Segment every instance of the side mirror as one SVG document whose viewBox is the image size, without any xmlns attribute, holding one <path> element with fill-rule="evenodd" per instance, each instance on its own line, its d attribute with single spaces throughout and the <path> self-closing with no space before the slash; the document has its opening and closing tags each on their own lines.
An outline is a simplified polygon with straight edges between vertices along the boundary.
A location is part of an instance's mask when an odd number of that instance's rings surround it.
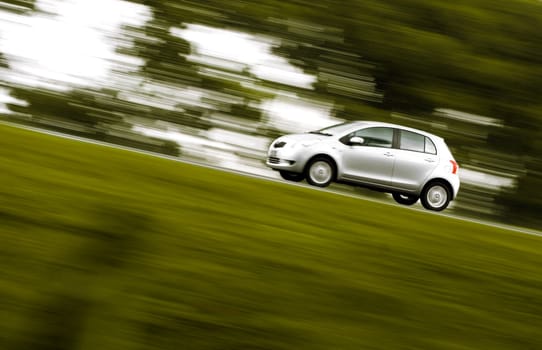
<svg viewBox="0 0 542 350">
<path fill-rule="evenodd" d="M 350 138 L 349 142 L 351 146 L 352 145 L 363 145 L 365 141 L 362 137 L 357 136 L 353 136 L 355 137 Z"/>
</svg>

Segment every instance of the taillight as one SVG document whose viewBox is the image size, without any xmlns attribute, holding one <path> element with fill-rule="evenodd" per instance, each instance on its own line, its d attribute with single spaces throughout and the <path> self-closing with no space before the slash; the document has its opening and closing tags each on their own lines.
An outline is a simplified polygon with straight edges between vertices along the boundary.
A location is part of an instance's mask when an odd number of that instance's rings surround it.
<svg viewBox="0 0 542 350">
<path fill-rule="evenodd" d="M 450 160 L 450 162 L 452 165 L 452 174 L 456 174 L 458 169 L 458 163 L 454 160 Z"/>
</svg>

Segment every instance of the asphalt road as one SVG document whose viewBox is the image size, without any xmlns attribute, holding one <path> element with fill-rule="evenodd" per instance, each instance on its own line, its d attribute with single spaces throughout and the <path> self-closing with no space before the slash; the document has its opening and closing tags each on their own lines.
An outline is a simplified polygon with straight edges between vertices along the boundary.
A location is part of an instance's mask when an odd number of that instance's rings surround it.
<svg viewBox="0 0 542 350">
<path fill-rule="evenodd" d="M 387 205 L 399 206 L 406 210 L 411 210 L 422 211 L 428 215 L 438 215 L 464 221 L 472 222 L 488 226 L 510 230 L 520 233 L 542 237 L 542 231 L 499 223 L 485 220 L 476 219 L 458 215 L 454 213 L 428 211 L 424 209 L 418 204 L 411 206 L 404 206 L 397 204 L 391 199 L 364 195 L 352 187 L 345 185 L 333 185 L 327 188 L 320 188 L 311 186 L 305 183 L 288 182 L 278 177 L 272 177 L 273 173 L 267 176 L 217 166 L 179 157 L 170 156 L 162 154 L 129 147 L 94 140 L 54 131 L 28 126 L 18 124 L 0 120 L 0 124 L 50 135 L 113 148 L 120 149 L 170 160 L 219 170 L 232 173 L 236 173 L 241 175 L 264 179 L 270 181 L 281 182 L 286 183 L 292 186 L 298 186 L 307 187 L 316 190 L 328 192 L 343 196 L 381 203 Z"/>
</svg>

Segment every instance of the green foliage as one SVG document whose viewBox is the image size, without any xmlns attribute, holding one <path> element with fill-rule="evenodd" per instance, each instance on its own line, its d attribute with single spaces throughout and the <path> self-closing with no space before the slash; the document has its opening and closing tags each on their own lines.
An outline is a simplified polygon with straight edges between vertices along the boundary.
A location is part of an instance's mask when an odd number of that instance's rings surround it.
<svg viewBox="0 0 542 350">
<path fill-rule="evenodd" d="M 523 179 L 519 184 L 518 188 L 514 192 L 508 191 L 498 201 L 507 208 L 503 211 L 502 216 L 506 218 L 509 222 L 522 225 L 529 224 L 540 227 L 542 223 L 542 218 L 539 217 L 542 210 L 542 197 L 538 194 L 538 190 L 542 185 L 542 163 L 537 159 L 529 159 L 527 165 L 529 173 Z"/>
<path fill-rule="evenodd" d="M 3 11 L 9 11 L 21 14 L 26 12 L 28 11 L 35 10 L 35 0 L 3 0 L 0 4 L 0 10 Z"/>
<path fill-rule="evenodd" d="M 274 349 L 532 349 L 542 347 L 539 332 L 542 326 L 542 237 L 531 236 L 392 205 L 366 201 L 300 187 L 248 177 L 0 126 L 0 235 L 2 242 L 0 249 L 0 348 L 5 349 Z"/>
<path fill-rule="evenodd" d="M 121 119 L 118 114 L 119 110 L 113 110 L 106 108 L 99 103 L 96 98 L 98 94 L 94 91 L 86 90 L 74 90 L 67 93 L 50 91 L 39 89 L 29 89 L 18 87 L 20 88 L 12 88 L 12 95 L 18 99 L 29 102 L 29 107 L 14 105 L 10 106 L 11 110 L 15 112 L 23 113 L 31 111 L 33 116 L 38 118 L 42 117 L 54 119 L 58 121 L 68 121 L 91 127 L 95 127 L 101 122 L 119 122 Z"/>
<path fill-rule="evenodd" d="M 187 61 L 185 56 L 190 53 L 190 46 L 188 42 L 169 33 L 170 24 L 156 17 L 154 20 L 147 23 L 144 28 L 129 27 L 125 28 L 128 37 L 134 36 L 134 48 L 122 52 L 122 53 L 135 55 L 145 60 L 145 64 L 142 69 L 142 73 L 148 78 L 154 79 L 158 81 L 180 85 L 184 84 L 195 85 L 200 82 L 195 66 Z"/>
<path fill-rule="evenodd" d="M 0 69 L 3 68 L 9 68 L 8 63 L 3 54 L 0 51 Z"/>
</svg>

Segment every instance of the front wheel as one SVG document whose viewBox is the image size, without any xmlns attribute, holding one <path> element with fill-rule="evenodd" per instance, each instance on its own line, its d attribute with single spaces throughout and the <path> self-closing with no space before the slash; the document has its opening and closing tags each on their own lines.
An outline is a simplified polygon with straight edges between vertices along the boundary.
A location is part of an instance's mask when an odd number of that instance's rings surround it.
<svg viewBox="0 0 542 350">
<path fill-rule="evenodd" d="M 441 211 L 445 209 L 448 205 L 451 198 L 451 194 L 449 189 L 447 185 L 440 181 L 431 182 L 425 186 L 421 194 L 421 202 L 424 207 L 429 210 L 437 211 Z"/>
<path fill-rule="evenodd" d="M 300 182 L 304 180 L 305 176 L 304 174 L 300 173 L 295 173 L 281 170 L 279 172 L 282 178 L 289 181 Z"/>
<path fill-rule="evenodd" d="M 322 187 L 326 187 L 334 180 L 335 174 L 335 166 L 329 158 L 325 157 L 317 157 L 312 159 L 306 168 L 305 173 L 308 183 L 315 186 Z"/>
<path fill-rule="evenodd" d="M 393 193 L 392 195 L 395 201 L 400 204 L 405 205 L 412 205 L 416 203 L 418 201 L 419 197 L 414 195 L 409 195 L 398 193 Z"/>
</svg>

